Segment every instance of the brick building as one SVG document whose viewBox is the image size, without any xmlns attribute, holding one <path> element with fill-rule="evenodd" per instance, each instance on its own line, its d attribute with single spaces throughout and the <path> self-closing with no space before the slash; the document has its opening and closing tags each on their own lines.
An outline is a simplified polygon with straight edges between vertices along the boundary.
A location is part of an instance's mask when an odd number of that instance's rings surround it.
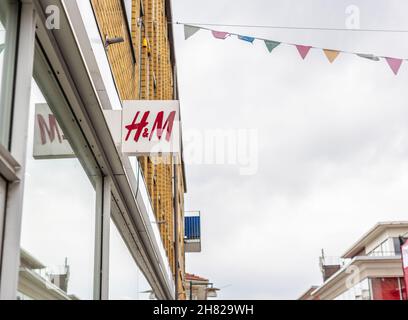
<svg viewBox="0 0 408 320">
<path fill-rule="evenodd" d="M 122 100 L 134 100 L 138 99 L 153 100 L 168 100 L 177 99 L 174 51 L 171 31 L 171 25 L 166 22 L 171 20 L 170 1 L 158 0 L 133 0 L 129 1 L 115 0 L 91 0 L 102 38 L 107 39 L 121 36 L 124 40 L 121 44 L 109 46 L 107 52 L 117 88 Z M 186 187 L 183 164 L 177 164 L 176 169 L 178 185 L 178 234 L 176 238 L 179 248 L 178 266 L 176 271 L 174 236 L 174 209 L 172 191 L 172 183 L 174 167 L 170 157 L 164 161 L 149 157 L 141 157 L 139 159 L 153 204 L 155 215 L 160 224 L 160 231 L 173 274 L 177 274 L 180 298 L 185 298 L 184 279 L 184 232 L 183 228 L 184 194 Z"/>
<path fill-rule="evenodd" d="M 122 276 L 122 266 L 118 265 L 114 275 L 110 269 L 115 263 L 110 251 L 119 249 L 111 243 L 119 242 L 125 260 L 142 274 L 158 299 L 185 299 L 184 196 L 186 184 L 182 154 L 177 157 L 128 157 L 117 148 L 105 111 L 121 109 L 125 100 L 178 100 L 176 68 L 172 30 L 170 0 L 102 0 L 80 1 L 46 0 L 9 0 L 0 4 L 0 43 L 4 49 L 0 54 L 1 73 L 0 198 L 0 299 L 15 299 L 19 288 L 27 288 L 27 274 L 37 277 L 33 272 L 36 267 L 57 264 L 69 257 L 69 282 L 59 297 L 75 297 L 79 299 L 110 299 L 114 279 Z M 40 106 L 45 114 L 43 126 L 48 126 L 44 136 L 43 154 L 38 155 L 34 131 L 37 125 L 37 113 Z M 33 264 L 22 256 L 21 251 L 42 263 Z M 26 262 L 26 274 L 19 274 L 19 266 Z M 127 285 L 127 279 L 121 279 L 123 286 Z"/>
</svg>

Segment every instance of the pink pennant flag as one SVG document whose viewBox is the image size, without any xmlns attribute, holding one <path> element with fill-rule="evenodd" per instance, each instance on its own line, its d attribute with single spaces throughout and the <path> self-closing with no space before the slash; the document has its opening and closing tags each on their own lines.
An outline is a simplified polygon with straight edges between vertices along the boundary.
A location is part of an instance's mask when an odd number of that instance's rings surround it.
<svg viewBox="0 0 408 320">
<path fill-rule="evenodd" d="M 400 68 L 403 60 L 402 59 L 386 57 L 385 58 L 388 64 L 394 73 L 396 75 L 397 75 Z"/>
<path fill-rule="evenodd" d="M 298 51 L 302 58 L 302 59 L 306 59 L 305 58 L 307 55 L 309 51 L 312 47 L 310 46 L 296 45 L 296 47 Z"/>
<path fill-rule="evenodd" d="M 215 38 L 224 40 L 225 39 L 230 35 L 230 34 L 226 32 L 216 31 L 212 30 L 212 33 Z"/>
</svg>

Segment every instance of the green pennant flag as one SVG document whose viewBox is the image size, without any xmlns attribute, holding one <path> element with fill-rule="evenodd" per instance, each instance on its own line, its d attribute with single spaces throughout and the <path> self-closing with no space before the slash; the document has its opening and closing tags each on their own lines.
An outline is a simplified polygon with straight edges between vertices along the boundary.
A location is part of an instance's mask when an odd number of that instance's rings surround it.
<svg viewBox="0 0 408 320">
<path fill-rule="evenodd" d="M 201 29 L 198 27 L 188 25 L 184 25 L 184 30 L 185 40 L 186 40 L 192 36 L 193 35 Z"/>
<path fill-rule="evenodd" d="M 272 52 L 273 49 L 277 47 L 280 43 L 280 42 L 273 41 L 269 40 L 264 40 L 266 46 L 269 52 Z"/>
</svg>

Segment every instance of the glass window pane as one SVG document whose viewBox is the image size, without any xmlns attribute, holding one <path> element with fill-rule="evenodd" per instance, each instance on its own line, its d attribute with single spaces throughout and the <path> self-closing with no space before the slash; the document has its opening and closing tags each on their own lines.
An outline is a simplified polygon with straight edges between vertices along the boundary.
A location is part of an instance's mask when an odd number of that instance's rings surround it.
<svg viewBox="0 0 408 320">
<path fill-rule="evenodd" d="M 401 254 L 401 246 L 399 238 L 395 237 L 391 239 L 393 239 L 393 251 L 395 255 L 397 255 Z"/>
<path fill-rule="evenodd" d="M 401 291 L 402 300 L 408 300 L 407 293 L 407 291 L 405 287 L 406 285 L 405 280 L 402 276 L 401 278 L 399 278 L 400 287 Z"/>
<path fill-rule="evenodd" d="M 129 26 L 129 30 L 133 29 L 132 28 L 132 0 L 124 0 L 125 9 L 127 21 Z"/>
<path fill-rule="evenodd" d="M 57 106 L 48 105 L 44 97 L 46 91 L 33 81 L 30 108 L 30 122 L 28 143 L 21 243 L 21 265 L 19 283 L 19 298 L 26 299 L 93 299 L 94 250 L 95 224 L 95 205 L 96 197 L 95 190 L 80 162 L 73 152 L 69 142 L 52 112 Z"/>
<path fill-rule="evenodd" d="M 0 1 L 0 143 L 8 147 L 11 115 L 12 94 L 13 86 L 15 58 L 16 54 L 17 32 L 18 1 Z"/>
<path fill-rule="evenodd" d="M 5 207 L 6 187 L 6 182 L 0 175 L 0 239 L 3 239 L 2 235 L 3 226 Z M 1 255 L 1 248 L 0 250 L 0 257 Z M 0 241 L 0 245 L 1 244 L 1 240 Z"/>
<path fill-rule="evenodd" d="M 373 278 L 372 280 L 371 278 L 373 296 L 373 300 L 400 300 L 400 291 L 398 278 Z"/>
<path fill-rule="evenodd" d="M 147 281 L 139 269 L 113 221 L 111 219 L 110 238 L 110 255 L 109 278 L 109 299 L 119 300 L 119 299 L 142 300 L 146 300 L 152 298 L 152 293 L 151 288 Z"/>
</svg>

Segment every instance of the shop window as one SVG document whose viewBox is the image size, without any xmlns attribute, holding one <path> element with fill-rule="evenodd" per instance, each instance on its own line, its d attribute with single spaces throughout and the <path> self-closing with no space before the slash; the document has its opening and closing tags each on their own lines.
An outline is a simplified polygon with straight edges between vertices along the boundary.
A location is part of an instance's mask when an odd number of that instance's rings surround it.
<svg viewBox="0 0 408 320">
<path fill-rule="evenodd" d="M 371 281 L 373 297 L 373 300 L 401 300 L 401 290 L 398 278 L 372 278 Z"/>
<path fill-rule="evenodd" d="M 408 300 L 408 298 L 407 293 L 408 293 L 406 289 L 406 282 L 404 278 L 400 278 L 399 280 L 401 289 L 402 300 Z"/>
<path fill-rule="evenodd" d="M 352 287 L 347 290 L 337 297 L 336 296 L 335 300 L 370 300 L 371 298 L 370 293 L 369 280 L 366 278 Z"/>
<path fill-rule="evenodd" d="M 83 138 L 79 129 L 72 130 L 73 117 L 62 117 L 65 111 L 71 109 L 57 89 L 56 80 L 50 76 L 47 71 L 39 67 L 40 63 L 36 62 L 35 70 L 36 80 L 32 82 L 29 132 L 26 165 L 26 171 L 21 242 L 20 274 L 18 286 L 19 296 L 34 299 L 93 299 L 95 221 L 96 199 L 95 184 L 85 165 L 87 161 L 82 157 L 84 153 L 81 148 L 89 149 L 85 143 L 78 143 Z"/>
<path fill-rule="evenodd" d="M 12 111 L 12 102 L 14 79 L 15 60 L 16 56 L 17 33 L 18 11 L 18 1 L 0 1 L 0 143 L 7 147 L 9 143 L 11 117 Z"/>
<path fill-rule="evenodd" d="M 152 297 L 152 291 L 147 281 L 139 269 L 118 230 L 118 229 L 111 219 L 110 238 L 110 255 L 109 278 L 109 299 L 116 300 L 145 300 Z"/>
</svg>

